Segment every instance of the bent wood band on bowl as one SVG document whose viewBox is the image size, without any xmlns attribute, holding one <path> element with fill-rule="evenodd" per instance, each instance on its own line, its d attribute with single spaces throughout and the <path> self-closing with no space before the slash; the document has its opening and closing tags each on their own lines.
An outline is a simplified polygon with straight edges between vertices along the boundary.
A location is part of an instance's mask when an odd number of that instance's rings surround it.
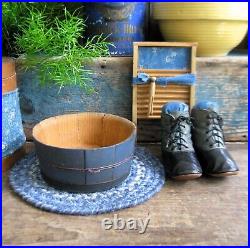
<svg viewBox="0 0 250 248">
<path fill-rule="evenodd" d="M 50 165 L 60 169 L 71 170 L 81 171 L 82 172 L 97 173 L 102 172 L 100 171 L 105 170 L 115 168 L 119 166 L 123 165 L 127 162 L 132 158 L 132 155 L 119 162 L 104 166 L 100 166 L 88 168 L 85 168 L 63 167 L 59 165 L 54 164 Z"/>
</svg>

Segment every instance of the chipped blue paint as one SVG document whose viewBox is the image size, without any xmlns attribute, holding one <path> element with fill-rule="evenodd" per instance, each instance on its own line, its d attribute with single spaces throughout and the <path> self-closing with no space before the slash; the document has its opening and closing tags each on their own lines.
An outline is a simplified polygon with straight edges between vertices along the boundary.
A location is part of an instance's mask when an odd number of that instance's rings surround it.
<svg viewBox="0 0 250 248">
<path fill-rule="evenodd" d="M 104 34 L 104 36 L 108 36 L 107 40 L 111 41 L 114 45 L 109 48 L 111 55 L 116 56 L 124 55 L 128 56 L 133 54 L 133 42 L 138 41 L 144 41 L 144 31 L 146 20 L 147 3 L 141 2 L 116 2 L 118 3 L 110 2 L 98 3 L 85 3 L 86 8 L 85 9 L 87 17 L 86 23 L 87 25 L 86 32 L 86 36 L 89 37 L 99 34 Z"/>
<path fill-rule="evenodd" d="M 165 69 L 174 70 L 178 69 L 183 70 L 190 69 L 191 65 L 191 48 L 181 47 L 139 47 L 139 51 L 138 68 L 145 69 Z"/>
<path fill-rule="evenodd" d="M 26 123 L 36 123 L 46 118 L 57 115 L 73 112 L 83 112 L 88 111 L 109 113 L 119 115 L 129 119 L 131 115 L 131 85 L 125 83 L 130 81 L 129 75 L 120 74 L 123 79 L 119 85 L 115 80 L 110 80 L 101 73 L 96 73 L 93 77 L 93 83 L 96 93 L 87 95 L 82 88 L 75 86 L 66 86 L 59 91 L 59 86 L 52 85 L 41 87 L 39 83 L 36 72 L 30 72 L 22 73 L 18 72 L 18 79 L 20 94 L 20 102 L 23 121 Z"/>
<path fill-rule="evenodd" d="M 65 113 L 71 111 L 96 111 L 116 114 L 131 119 L 132 99 L 131 87 L 132 77 L 132 59 L 122 58 L 123 59 L 113 58 L 107 63 L 105 68 L 102 68 L 103 63 L 106 59 L 101 60 L 101 63 L 91 67 L 95 73 L 93 76 L 93 83 L 96 87 L 97 93 L 89 96 L 84 93 L 82 89 L 75 87 L 66 87 L 58 94 L 59 89 L 54 86 L 48 87 L 40 87 L 35 71 L 22 74 L 18 73 L 18 77 L 22 116 L 25 125 L 29 123 L 34 124 L 50 116 Z M 224 59 L 203 61 L 198 59 L 197 64 L 196 97 L 196 102 L 203 100 L 214 101 L 218 103 L 219 108 L 219 112 L 223 117 L 225 125 L 224 130 L 226 135 L 246 134 L 248 126 L 248 108 L 247 59 L 243 62 L 229 58 Z M 148 141 L 152 141 L 158 134 L 155 128 L 144 125 L 143 130 L 149 137 Z M 138 140 L 143 140 L 143 136 L 139 134 Z"/>
<path fill-rule="evenodd" d="M 22 121 L 21 117 L 19 101 L 18 94 L 18 92 L 19 91 L 16 90 L 3 94 L 2 99 L 2 156 L 3 158 L 12 154 L 13 153 L 23 145 L 25 141 L 25 137 L 22 125 Z"/>
<path fill-rule="evenodd" d="M 248 93 L 247 78 L 232 74 L 229 74 L 228 77 L 219 75 L 212 77 L 207 75 L 207 76 L 203 73 L 199 74 L 199 72 L 197 76 L 196 93 L 196 102 L 203 101 L 212 101 L 216 102 L 218 106 L 218 110 L 219 114 L 223 117 L 225 126 L 224 130 L 225 134 L 236 134 L 242 132 L 247 132 L 248 120 Z"/>
</svg>

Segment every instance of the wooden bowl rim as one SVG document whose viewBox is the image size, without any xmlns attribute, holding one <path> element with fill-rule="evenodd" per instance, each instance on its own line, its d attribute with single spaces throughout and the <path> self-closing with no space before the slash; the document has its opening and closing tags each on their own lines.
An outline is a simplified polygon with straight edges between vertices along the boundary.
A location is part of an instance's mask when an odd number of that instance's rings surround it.
<svg viewBox="0 0 250 248">
<path fill-rule="evenodd" d="M 124 143 L 130 139 L 135 135 L 136 135 L 137 128 L 135 124 L 131 121 L 125 118 L 120 116 L 107 113 L 99 112 L 75 112 L 77 113 L 66 114 L 68 113 L 65 114 L 54 116 L 47 118 L 41 121 L 34 126 L 32 130 L 32 136 L 35 142 L 39 143 L 40 144 L 49 148 L 54 148 L 64 150 L 76 150 L 80 151 L 87 150 L 93 150 L 93 151 L 105 149 L 114 147 L 118 145 L 120 145 Z M 37 139 L 34 134 L 35 129 L 43 122 L 47 121 L 56 117 L 57 118 L 61 118 L 59 117 L 66 116 L 79 115 L 79 114 L 83 115 L 90 114 L 110 116 L 124 120 L 129 124 L 132 126 L 133 130 L 129 136 L 124 140 L 120 142 L 110 146 L 105 146 L 93 148 L 79 148 L 61 147 L 55 146 L 46 144 Z"/>
</svg>

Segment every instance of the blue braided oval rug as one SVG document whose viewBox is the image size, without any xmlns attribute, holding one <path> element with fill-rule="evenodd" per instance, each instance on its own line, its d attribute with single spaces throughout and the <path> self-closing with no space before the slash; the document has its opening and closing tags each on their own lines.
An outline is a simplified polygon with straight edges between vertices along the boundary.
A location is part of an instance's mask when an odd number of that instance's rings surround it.
<svg viewBox="0 0 250 248">
<path fill-rule="evenodd" d="M 164 170 L 163 166 L 157 158 L 152 155 L 149 151 L 141 147 L 137 147 L 133 158 L 133 162 L 131 166 L 131 171 L 128 177 L 118 186 L 106 191 L 93 193 L 69 193 L 55 189 L 47 184 L 43 179 L 40 172 L 38 159 L 35 153 L 31 153 L 21 160 L 11 169 L 9 177 L 10 184 L 15 192 L 19 195 L 26 201 L 39 208 L 49 211 L 63 214 L 80 215 L 92 215 L 110 212 L 134 206 L 144 202 L 149 199 L 155 194 L 160 191 L 163 186 L 165 181 Z"/>
</svg>

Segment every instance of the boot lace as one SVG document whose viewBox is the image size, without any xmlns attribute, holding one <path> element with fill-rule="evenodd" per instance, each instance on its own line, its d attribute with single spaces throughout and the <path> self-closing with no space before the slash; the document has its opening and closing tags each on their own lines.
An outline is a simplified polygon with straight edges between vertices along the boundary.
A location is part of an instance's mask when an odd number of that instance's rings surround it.
<svg viewBox="0 0 250 248">
<path fill-rule="evenodd" d="M 206 132 L 207 136 L 206 142 L 208 142 L 210 147 L 212 147 L 216 144 L 219 148 L 220 145 L 224 146 L 224 136 L 222 128 L 223 126 L 223 120 L 221 116 L 219 116 L 216 112 L 212 112 L 207 115 L 207 126 L 208 128 Z M 217 140 L 216 138 L 217 136 Z"/>
<path fill-rule="evenodd" d="M 192 126 L 192 123 L 190 117 L 179 116 L 173 123 L 171 126 L 171 135 L 169 136 L 168 143 L 168 147 L 171 147 L 172 152 L 176 147 L 180 152 L 182 149 L 183 148 L 189 148 L 187 140 L 185 139 L 186 135 L 184 132 L 185 126 L 186 128 L 185 123 L 191 126 Z"/>
</svg>

